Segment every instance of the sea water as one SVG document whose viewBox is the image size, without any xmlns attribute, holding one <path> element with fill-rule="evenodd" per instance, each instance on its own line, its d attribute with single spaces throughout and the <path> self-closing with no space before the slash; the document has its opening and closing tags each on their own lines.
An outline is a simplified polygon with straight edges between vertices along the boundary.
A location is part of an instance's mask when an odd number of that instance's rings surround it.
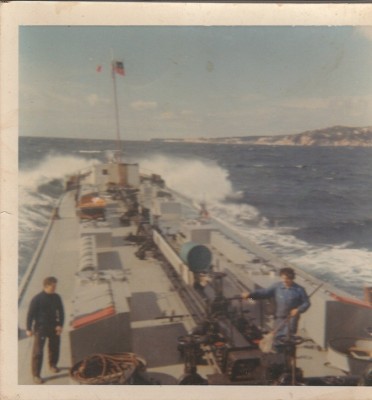
<svg viewBox="0 0 372 400">
<path fill-rule="evenodd" d="M 363 287 L 372 285 L 372 148 L 226 145 L 217 144 L 150 141 L 122 142 L 125 162 L 139 162 L 142 172 L 161 174 L 171 188 L 194 199 L 196 203 L 205 202 L 211 214 L 223 221 L 236 231 L 261 245 L 307 272 L 359 297 L 363 297 Z M 65 175 L 108 159 L 116 149 L 115 141 L 94 140 L 20 137 L 19 149 L 19 280 L 25 272 L 53 209 L 63 189 L 63 179 Z"/>
</svg>

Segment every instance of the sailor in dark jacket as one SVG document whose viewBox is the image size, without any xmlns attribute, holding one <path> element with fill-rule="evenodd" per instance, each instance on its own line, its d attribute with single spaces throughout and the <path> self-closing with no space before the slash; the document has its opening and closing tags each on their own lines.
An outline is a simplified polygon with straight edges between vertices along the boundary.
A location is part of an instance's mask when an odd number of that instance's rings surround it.
<svg viewBox="0 0 372 400">
<path fill-rule="evenodd" d="M 34 335 L 34 343 L 32 357 L 32 370 L 33 378 L 35 383 L 44 383 L 40 376 L 43 358 L 43 351 L 46 340 L 48 337 L 48 347 L 49 363 L 50 369 L 54 372 L 59 372 L 57 365 L 59 357 L 60 337 L 64 321 L 64 311 L 61 297 L 55 293 L 58 280 L 54 277 L 46 277 L 43 283 L 43 291 L 33 297 L 28 310 L 26 326 L 26 333 L 28 337 Z"/>
<path fill-rule="evenodd" d="M 307 293 L 303 287 L 294 282 L 295 276 L 295 271 L 291 268 L 282 268 L 279 273 L 280 274 L 281 282 L 274 283 L 273 285 L 265 289 L 258 289 L 250 293 L 244 293 L 243 298 L 262 299 L 274 298 L 276 303 L 276 315 L 275 327 L 276 337 L 285 336 L 294 336 L 296 333 L 300 314 L 305 312 L 310 306 L 310 302 Z"/>
</svg>

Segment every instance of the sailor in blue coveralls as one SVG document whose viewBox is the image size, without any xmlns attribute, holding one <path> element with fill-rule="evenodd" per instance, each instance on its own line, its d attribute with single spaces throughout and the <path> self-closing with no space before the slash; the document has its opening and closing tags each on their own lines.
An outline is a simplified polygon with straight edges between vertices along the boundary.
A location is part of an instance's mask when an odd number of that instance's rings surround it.
<svg viewBox="0 0 372 400">
<path fill-rule="evenodd" d="M 275 328 L 274 329 L 276 338 L 294 336 L 296 333 L 300 314 L 306 311 L 310 306 L 310 302 L 307 293 L 303 287 L 294 282 L 295 276 L 295 271 L 291 268 L 283 268 L 279 271 L 281 282 L 276 283 L 265 289 L 258 289 L 250 293 L 244 293 L 243 298 L 250 298 L 256 300 L 274 298 L 276 303 L 275 324 Z"/>
</svg>

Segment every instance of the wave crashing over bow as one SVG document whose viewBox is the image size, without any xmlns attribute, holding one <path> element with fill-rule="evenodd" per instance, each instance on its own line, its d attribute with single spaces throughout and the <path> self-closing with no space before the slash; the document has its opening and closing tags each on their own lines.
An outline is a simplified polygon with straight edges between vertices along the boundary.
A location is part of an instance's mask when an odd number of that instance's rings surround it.
<svg viewBox="0 0 372 400">
<path fill-rule="evenodd" d="M 254 205 L 253 194 L 249 186 L 243 186 L 232 182 L 231 171 L 227 166 L 221 167 L 217 161 L 192 158 L 188 155 L 182 156 L 181 151 L 176 155 L 151 153 L 137 157 L 134 150 L 130 155 L 139 164 L 144 173 L 157 173 L 163 177 L 170 188 L 193 200 L 196 205 L 205 202 L 211 215 L 226 224 L 236 232 L 263 246 L 309 273 L 329 282 L 357 296 L 362 297 L 364 286 L 372 286 L 372 253 L 369 248 L 351 246 L 348 242 L 329 244 L 314 244 L 299 236 L 297 227 L 288 220 L 277 224 Z M 44 158 L 31 166 L 24 162 L 19 173 L 19 196 L 20 200 L 19 221 L 19 276 L 22 276 L 30 261 L 34 251 L 59 197 L 63 191 L 63 179 L 65 175 L 84 169 L 98 162 L 99 154 L 89 153 L 80 153 L 74 147 L 72 156 L 48 152 Z M 280 213 L 282 205 L 272 204 L 278 220 L 282 221 L 283 217 Z M 308 170 L 297 168 L 298 174 L 303 174 Z M 270 202 L 276 202 L 275 196 L 271 195 Z M 102 148 L 102 158 L 106 153 L 106 148 Z"/>
</svg>

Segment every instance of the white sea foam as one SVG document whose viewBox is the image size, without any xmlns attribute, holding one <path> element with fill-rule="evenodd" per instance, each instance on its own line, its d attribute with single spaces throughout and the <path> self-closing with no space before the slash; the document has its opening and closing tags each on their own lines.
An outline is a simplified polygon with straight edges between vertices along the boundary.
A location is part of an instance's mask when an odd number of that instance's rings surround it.
<svg viewBox="0 0 372 400">
<path fill-rule="evenodd" d="M 65 175 L 76 173 L 76 171 L 83 170 L 100 161 L 94 159 L 86 160 L 88 159 L 71 156 L 49 155 L 44 159 L 35 167 L 31 169 L 27 168 L 20 171 L 19 178 L 19 184 L 21 188 L 28 187 L 32 188 L 35 190 L 38 185 L 49 182 L 54 179 L 63 179 Z"/>
<path fill-rule="evenodd" d="M 243 203 L 233 204 L 223 202 L 227 195 L 234 192 L 226 170 L 213 162 L 161 156 L 138 160 L 144 172 L 161 174 L 169 187 L 193 199 L 195 203 L 206 202 L 210 213 L 226 223 L 233 229 L 241 234 L 262 245 L 311 274 L 328 280 L 338 286 L 360 296 L 364 285 L 372 285 L 372 253 L 364 249 L 351 249 L 348 242 L 337 246 L 314 246 L 295 237 L 292 232 L 294 228 L 290 227 L 271 227 L 267 220 L 255 207 Z M 41 231 L 43 223 L 47 222 L 50 214 L 49 209 L 53 206 L 56 199 L 46 193 L 36 193 L 37 188 L 42 184 L 47 184 L 55 179 L 62 179 L 64 175 L 85 169 L 98 160 L 87 160 L 82 158 L 69 156 L 49 156 L 34 169 L 20 171 L 19 179 L 20 201 L 20 241 L 26 244 L 30 238 L 30 231 Z"/>
<path fill-rule="evenodd" d="M 232 193 L 232 187 L 228 177 L 228 172 L 213 162 L 203 162 L 199 160 L 192 160 L 171 158 L 162 156 L 157 156 L 147 159 L 141 160 L 140 164 L 144 171 L 152 171 L 164 177 L 168 186 L 176 191 L 197 201 L 213 202 L 224 199 L 228 194 Z"/>
<path fill-rule="evenodd" d="M 20 275 L 26 269 L 35 248 L 49 220 L 53 208 L 56 204 L 58 197 L 58 191 L 54 190 L 50 185 L 55 180 L 60 180 L 61 189 L 64 176 L 86 168 L 98 160 L 87 160 L 83 158 L 68 156 L 49 155 L 33 168 L 25 167 L 19 171 L 18 183 L 19 197 L 19 236 L 20 246 L 19 263 Z M 45 186 L 43 192 L 38 191 L 42 185 Z"/>
<path fill-rule="evenodd" d="M 372 252 L 365 249 L 354 249 L 349 247 L 351 243 L 345 243 L 338 245 L 331 246 L 327 245 L 312 245 L 295 237 L 292 233 L 294 228 L 288 227 L 287 228 L 279 227 L 275 228 L 267 226 L 265 218 L 260 218 L 260 223 L 256 226 L 234 223 L 233 218 L 229 222 L 230 227 L 234 229 L 244 236 L 262 245 L 268 249 L 312 275 L 327 281 L 336 286 L 361 298 L 364 286 L 372 286 L 372 271 L 370 267 L 372 264 Z M 233 210 L 231 216 L 235 216 Z"/>
<path fill-rule="evenodd" d="M 184 159 L 180 160 L 162 157 L 158 157 L 141 162 L 149 169 L 162 175 L 170 187 L 198 201 L 203 200 L 207 203 L 209 212 L 225 223 L 232 229 L 258 243 L 309 273 L 325 280 L 357 296 L 362 296 L 363 286 L 372 286 L 372 252 L 365 249 L 350 249 L 350 242 L 335 246 L 321 245 L 315 246 L 295 237 L 293 233 L 295 228 L 291 227 L 273 227 L 268 224 L 268 220 L 254 207 L 247 204 L 231 204 L 223 202 L 226 195 L 232 192 L 231 184 L 228 179 L 228 172 L 216 164 Z"/>
<path fill-rule="evenodd" d="M 18 182 L 19 192 L 20 220 L 20 226 L 26 229 L 32 229 L 38 217 L 41 221 L 49 218 L 48 207 L 53 207 L 57 199 L 53 198 L 52 193 L 49 194 L 47 187 L 53 180 L 63 180 L 64 176 L 86 168 L 98 161 L 96 160 L 87 160 L 82 158 L 69 156 L 54 156 L 50 155 L 43 160 L 35 167 L 31 169 L 26 169 L 20 170 Z M 46 192 L 42 193 L 37 189 L 42 185 L 46 185 Z"/>
</svg>

